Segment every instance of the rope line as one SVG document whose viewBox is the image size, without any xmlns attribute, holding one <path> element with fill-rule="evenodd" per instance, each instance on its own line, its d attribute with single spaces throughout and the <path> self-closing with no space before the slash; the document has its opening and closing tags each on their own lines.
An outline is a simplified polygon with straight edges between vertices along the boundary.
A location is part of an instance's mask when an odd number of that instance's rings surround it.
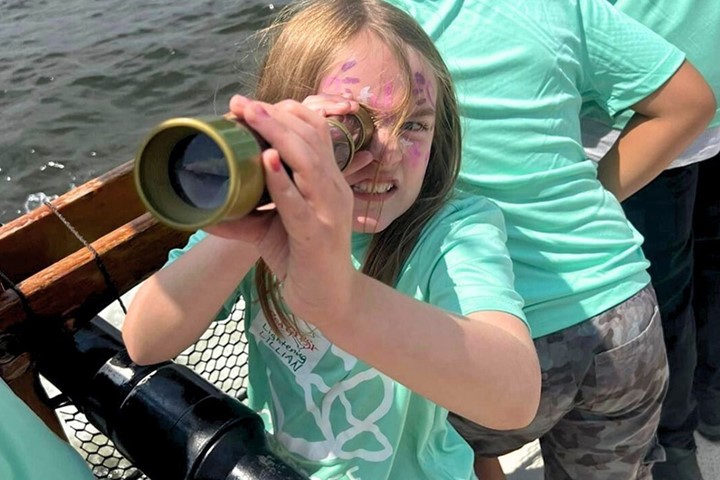
<svg viewBox="0 0 720 480">
<path fill-rule="evenodd" d="M 33 318 L 35 315 L 31 307 L 27 298 L 17 285 L 0 269 L 0 278 L 2 281 L 0 283 L 4 283 L 12 290 L 17 294 L 23 309 L 24 309 L 28 318 Z"/>
<path fill-rule="evenodd" d="M 46 199 L 42 201 L 60 220 L 68 229 L 93 255 L 95 261 L 105 281 L 107 287 L 118 302 L 124 314 L 127 314 L 127 310 L 120 296 L 119 291 L 114 283 L 101 258 L 97 252 L 70 223 L 58 210 L 51 202 Z"/>
</svg>

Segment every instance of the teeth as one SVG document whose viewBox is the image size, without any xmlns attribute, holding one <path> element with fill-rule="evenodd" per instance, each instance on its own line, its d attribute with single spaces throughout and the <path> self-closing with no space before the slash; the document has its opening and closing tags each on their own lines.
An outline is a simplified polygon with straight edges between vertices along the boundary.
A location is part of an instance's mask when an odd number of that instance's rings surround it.
<svg viewBox="0 0 720 480">
<path fill-rule="evenodd" d="M 393 187 L 393 183 L 378 183 L 370 181 L 366 181 L 355 184 L 352 187 L 353 190 L 360 193 L 369 193 L 374 194 L 385 193 L 389 191 Z"/>
</svg>

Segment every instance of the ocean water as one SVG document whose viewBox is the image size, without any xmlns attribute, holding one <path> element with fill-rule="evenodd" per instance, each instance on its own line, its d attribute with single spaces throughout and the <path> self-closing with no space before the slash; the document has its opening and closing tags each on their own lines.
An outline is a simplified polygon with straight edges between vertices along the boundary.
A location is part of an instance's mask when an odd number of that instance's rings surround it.
<svg viewBox="0 0 720 480">
<path fill-rule="evenodd" d="M 0 223 L 5 223 L 38 206 L 44 197 L 52 198 L 131 159 L 149 129 L 162 120 L 176 116 L 224 113 L 231 93 L 251 91 L 258 56 L 255 32 L 264 26 L 286 1 L 240 0 L 0 0 Z"/>
</svg>

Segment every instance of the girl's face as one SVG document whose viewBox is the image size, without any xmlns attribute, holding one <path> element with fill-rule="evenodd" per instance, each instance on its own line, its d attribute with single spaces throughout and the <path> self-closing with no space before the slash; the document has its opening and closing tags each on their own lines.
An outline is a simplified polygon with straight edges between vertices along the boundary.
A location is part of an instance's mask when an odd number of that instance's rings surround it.
<svg viewBox="0 0 720 480">
<path fill-rule="evenodd" d="M 372 161 L 364 167 L 349 174 L 346 179 L 354 192 L 353 231 L 373 233 L 382 231 L 393 221 L 409 209 L 418 197 L 428 164 L 435 126 L 436 84 L 434 76 L 422 57 L 413 51 L 408 49 L 408 57 L 412 73 L 410 113 L 407 118 L 400 119 L 393 115 L 405 95 L 402 79 L 406 76 L 385 44 L 372 34 L 362 34 L 352 41 L 334 61 L 328 75 L 321 79 L 320 94 L 344 94 L 366 106 L 375 118 L 375 133 L 368 148 L 355 154 L 359 164 L 367 163 L 360 156 L 369 154 Z M 401 119 L 402 121 L 398 134 L 393 133 Z"/>
</svg>

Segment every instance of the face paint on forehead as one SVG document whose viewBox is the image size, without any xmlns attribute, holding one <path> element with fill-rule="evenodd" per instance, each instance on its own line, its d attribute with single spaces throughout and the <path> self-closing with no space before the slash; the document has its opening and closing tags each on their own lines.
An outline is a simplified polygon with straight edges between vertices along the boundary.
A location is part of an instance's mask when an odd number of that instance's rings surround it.
<svg viewBox="0 0 720 480">
<path fill-rule="evenodd" d="M 394 97 L 394 85 L 392 81 L 387 81 L 381 88 L 378 95 L 371 99 L 369 105 L 375 108 L 383 110 L 388 110 L 393 107 Z"/>
<path fill-rule="evenodd" d="M 435 96 L 433 90 L 433 86 L 431 81 L 427 80 L 422 72 L 415 72 L 414 77 L 414 83 L 412 93 L 415 98 L 415 106 L 421 106 L 427 103 L 434 109 L 436 106 Z"/>
<path fill-rule="evenodd" d="M 340 71 L 326 77 L 321 84 L 321 91 L 328 93 L 336 93 L 342 91 L 348 94 L 348 90 L 342 86 L 344 85 L 352 85 L 360 83 L 360 78 L 355 77 L 344 74 L 353 69 L 358 63 L 356 59 L 350 58 L 343 63 L 340 67 Z"/>
</svg>

